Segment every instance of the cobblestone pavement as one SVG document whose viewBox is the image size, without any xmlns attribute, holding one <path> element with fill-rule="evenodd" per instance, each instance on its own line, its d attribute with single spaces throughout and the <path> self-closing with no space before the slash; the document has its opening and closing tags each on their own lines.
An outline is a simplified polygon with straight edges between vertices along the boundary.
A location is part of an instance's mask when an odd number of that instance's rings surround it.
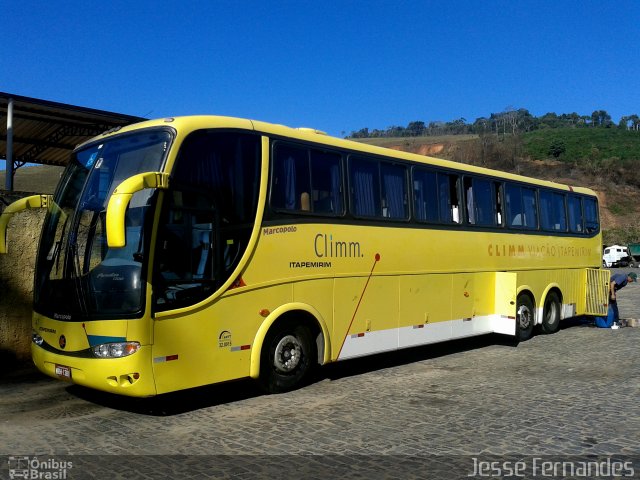
<svg viewBox="0 0 640 480">
<path fill-rule="evenodd" d="M 556 335 L 539 335 L 515 347 L 506 340 L 492 336 L 438 345 L 327 366 L 316 382 L 303 389 L 283 395 L 262 396 L 249 381 L 198 389 L 150 401 L 117 398 L 50 379 L 28 369 L 0 378 L 0 452 L 10 463 L 0 463 L 0 478 L 8 478 L 9 468 L 18 464 L 22 455 L 54 460 L 72 462 L 65 478 L 278 478 L 282 476 L 308 478 L 464 478 L 474 471 L 474 458 L 533 462 L 537 455 L 544 459 L 578 459 L 588 455 L 633 462 L 633 478 L 640 478 L 640 416 L 637 402 L 640 398 L 640 328 L 602 329 L 588 327 L 582 318 L 566 322 Z M 619 306 L 622 317 L 640 318 L 640 285 L 634 282 L 619 292 Z"/>
</svg>

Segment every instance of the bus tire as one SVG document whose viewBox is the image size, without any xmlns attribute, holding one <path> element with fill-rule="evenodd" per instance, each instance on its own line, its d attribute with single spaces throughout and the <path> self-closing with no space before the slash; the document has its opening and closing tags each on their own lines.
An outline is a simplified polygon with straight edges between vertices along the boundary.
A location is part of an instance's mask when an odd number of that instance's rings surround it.
<svg viewBox="0 0 640 480">
<path fill-rule="evenodd" d="M 268 334 L 262 347 L 259 380 L 261 386 L 267 393 L 281 393 L 293 390 L 303 385 L 310 375 L 315 360 L 314 348 L 309 329 L 302 325 L 297 325 L 290 322 L 286 322 L 275 325 Z"/>
<path fill-rule="evenodd" d="M 544 304 L 543 315 L 541 326 L 542 331 L 546 334 L 550 334 L 555 332 L 558 330 L 560 322 L 560 313 L 561 305 L 557 294 L 552 291 L 547 294 Z"/>
<path fill-rule="evenodd" d="M 522 294 L 517 298 L 516 319 L 516 333 L 518 341 L 526 341 L 532 336 L 534 324 L 534 307 L 531 299 L 527 294 Z"/>
</svg>

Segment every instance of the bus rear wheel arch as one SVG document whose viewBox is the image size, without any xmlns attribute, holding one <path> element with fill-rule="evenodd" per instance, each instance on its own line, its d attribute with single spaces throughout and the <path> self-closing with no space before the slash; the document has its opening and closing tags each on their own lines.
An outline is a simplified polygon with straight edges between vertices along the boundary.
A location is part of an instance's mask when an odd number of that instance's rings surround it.
<svg viewBox="0 0 640 480">
<path fill-rule="evenodd" d="M 262 389 L 269 393 L 283 393 L 304 386 L 310 379 L 312 374 L 318 365 L 318 356 L 316 342 L 318 328 L 311 322 L 292 313 L 276 321 L 268 331 L 262 346 L 260 357 L 260 370 L 258 381 Z"/>
<path fill-rule="evenodd" d="M 561 313 L 561 299 L 560 292 L 556 290 L 551 290 L 546 295 L 544 303 L 542 319 L 540 327 L 545 334 L 550 334 L 556 332 L 559 328 Z"/>
<path fill-rule="evenodd" d="M 523 292 L 518 295 L 516 305 L 516 335 L 518 341 L 526 341 L 532 336 L 535 320 L 535 309 L 533 300 L 529 293 Z"/>
</svg>

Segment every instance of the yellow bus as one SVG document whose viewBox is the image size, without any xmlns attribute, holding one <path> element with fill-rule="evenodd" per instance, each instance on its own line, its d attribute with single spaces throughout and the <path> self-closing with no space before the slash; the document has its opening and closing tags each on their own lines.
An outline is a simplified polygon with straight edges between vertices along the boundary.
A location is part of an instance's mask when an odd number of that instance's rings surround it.
<svg viewBox="0 0 640 480">
<path fill-rule="evenodd" d="M 494 332 L 528 340 L 535 327 L 548 334 L 557 330 L 561 319 L 581 314 L 606 314 L 608 273 L 600 269 L 602 253 L 597 197 L 589 190 L 333 138 L 321 132 L 228 117 L 196 116 L 143 122 L 95 138 L 75 149 L 55 194 L 25 198 L 7 208 L 0 220 L 0 251 L 6 251 L 6 229 L 10 216 L 24 208 L 47 207 L 35 273 L 32 356 L 37 367 L 48 375 L 104 391 L 131 396 L 148 396 L 247 377 L 255 378 L 269 392 L 283 392 L 301 386 L 318 365 L 371 354 Z"/>
</svg>

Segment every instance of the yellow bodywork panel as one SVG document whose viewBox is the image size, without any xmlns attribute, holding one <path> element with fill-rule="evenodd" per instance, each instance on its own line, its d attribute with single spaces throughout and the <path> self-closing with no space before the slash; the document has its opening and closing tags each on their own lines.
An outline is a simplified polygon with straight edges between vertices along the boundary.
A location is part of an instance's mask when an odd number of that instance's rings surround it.
<svg viewBox="0 0 640 480">
<path fill-rule="evenodd" d="M 495 280 L 490 284 L 494 287 L 493 298 L 493 305 L 491 309 L 492 313 L 497 317 L 497 324 L 493 332 L 511 335 L 516 335 L 516 325 L 515 321 L 516 315 L 517 274 L 513 272 L 495 272 L 490 274 Z"/>
<path fill-rule="evenodd" d="M 228 294 L 214 301 L 214 303 L 184 315 L 157 317 L 154 323 L 153 368 L 159 393 L 246 377 L 250 376 L 252 355 L 254 348 L 254 340 L 262 324 L 267 320 L 260 312 L 264 310 L 273 312 L 279 307 L 292 302 L 292 285 L 281 285 L 265 289 L 254 290 L 242 295 Z"/>
</svg>

